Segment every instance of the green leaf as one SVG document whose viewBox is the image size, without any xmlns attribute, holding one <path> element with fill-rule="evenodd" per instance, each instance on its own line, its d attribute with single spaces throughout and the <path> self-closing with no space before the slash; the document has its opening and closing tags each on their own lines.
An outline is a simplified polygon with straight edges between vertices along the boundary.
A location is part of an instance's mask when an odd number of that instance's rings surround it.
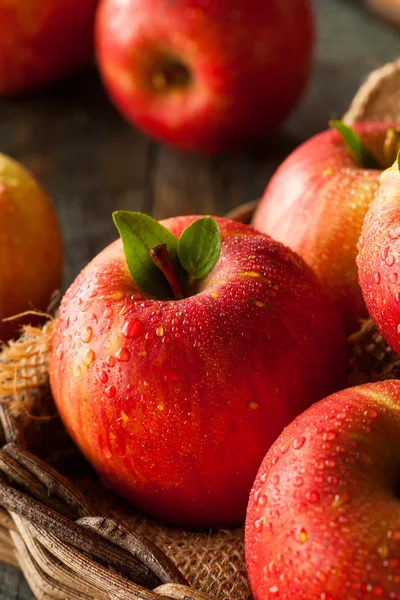
<svg viewBox="0 0 400 600">
<path fill-rule="evenodd" d="M 220 255 L 221 243 L 220 229 L 214 218 L 207 216 L 195 221 L 183 231 L 179 239 L 178 248 L 179 259 L 182 265 L 188 272 L 191 279 L 200 279 L 206 277 L 214 267 Z"/>
<path fill-rule="evenodd" d="M 360 167 L 370 169 L 377 169 L 382 170 L 382 166 L 379 162 L 376 157 L 364 144 L 359 136 L 355 131 L 340 120 L 338 120 L 329 122 L 329 126 L 337 130 L 352 156 Z"/>
<path fill-rule="evenodd" d="M 171 262 L 175 272 L 179 276 L 182 270 L 180 266 L 178 255 L 178 239 L 168 230 L 150 216 L 138 212 L 122 211 L 115 211 L 112 216 L 122 240 L 125 255 L 129 270 L 134 281 L 142 291 L 159 299 L 169 299 L 173 297 L 169 283 L 164 275 L 151 259 L 149 255 L 150 250 L 160 244 L 166 244 Z"/>
</svg>

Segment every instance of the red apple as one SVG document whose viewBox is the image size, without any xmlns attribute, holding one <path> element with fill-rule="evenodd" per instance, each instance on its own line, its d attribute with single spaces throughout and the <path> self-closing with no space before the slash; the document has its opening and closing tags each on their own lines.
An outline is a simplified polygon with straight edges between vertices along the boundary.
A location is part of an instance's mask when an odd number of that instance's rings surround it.
<svg viewBox="0 0 400 600">
<path fill-rule="evenodd" d="M 249 490 L 263 455 L 284 426 L 299 412 L 329 391 L 340 388 L 345 381 L 347 361 L 344 336 L 337 313 L 312 272 L 293 252 L 248 226 L 224 219 L 217 219 L 221 235 L 221 254 L 212 272 L 181 300 L 159 300 L 141 291 L 130 276 L 120 239 L 110 245 L 87 266 L 68 290 L 62 302 L 52 342 L 50 372 L 53 394 L 64 423 L 83 453 L 108 484 L 144 511 L 169 522 L 195 527 L 217 527 L 243 523 Z M 197 217 L 178 217 L 162 222 L 177 238 Z"/>
<path fill-rule="evenodd" d="M 21 321 L 3 322 L 3 319 L 16 315 L 28 310 L 46 310 L 50 302 L 52 293 L 61 285 L 62 259 L 61 234 L 57 219 L 49 198 L 29 173 L 18 163 L 0 153 L 0 341 L 5 341 L 14 334 Z"/>
<path fill-rule="evenodd" d="M 93 47 L 93 23 L 98 0 L 0 0 L 0 94 L 13 94 L 40 87 L 74 71 L 89 61 Z"/>
<path fill-rule="evenodd" d="M 315 136 L 296 149 L 284 162 L 273 177 L 265 192 L 255 216 L 254 223 L 255 228 L 272 236 L 297 252 L 314 270 L 333 298 L 348 334 L 354 332 L 359 326 L 359 320 L 366 317 L 367 313 L 359 284 L 356 261 L 358 241 L 364 217 L 379 185 L 379 178 L 385 164 L 389 167 L 388 156 L 390 149 L 387 142 L 393 125 L 386 123 L 364 123 L 353 126 L 362 141 L 376 156 L 382 164 L 381 169 L 368 169 L 358 165 L 337 131 L 329 130 Z"/>
<path fill-rule="evenodd" d="M 313 44 L 313 21 L 310 0 L 245 0 L 220 0 L 212 2 L 201 0 L 102 0 L 97 19 L 97 57 L 105 84 L 114 103 L 130 122 L 155 138 L 184 150 L 209 153 L 240 148 L 246 145 L 263 142 L 266 136 L 275 130 L 297 102 L 310 73 Z"/>
<path fill-rule="evenodd" d="M 245 543 L 247 571 L 255 600 L 398 600 L 400 596 L 400 510 L 399 487 L 400 452 L 400 381 L 369 384 L 344 390 L 314 405 L 288 426 L 267 454 L 260 468 L 252 490 L 247 511 Z"/>
<path fill-rule="evenodd" d="M 360 283 L 368 310 L 375 324 L 387 342 L 396 352 L 400 354 L 400 274 L 399 270 L 400 256 L 400 181 L 399 164 L 396 160 L 391 169 L 384 172 L 381 177 L 381 184 L 366 216 L 359 243 L 359 254 L 357 259 Z"/>
</svg>

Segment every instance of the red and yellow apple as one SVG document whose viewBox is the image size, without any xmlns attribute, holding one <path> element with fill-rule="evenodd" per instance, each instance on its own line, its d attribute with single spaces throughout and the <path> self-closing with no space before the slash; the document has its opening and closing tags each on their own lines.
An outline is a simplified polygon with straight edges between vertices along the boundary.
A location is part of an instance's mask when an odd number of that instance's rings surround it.
<svg viewBox="0 0 400 600">
<path fill-rule="evenodd" d="M 221 0 L 210 2 L 199 0 L 124 0 L 103 0 L 100 4 L 97 20 L 96 41 L 98 62 L 104 81 L 112 100 L 129 121 L 153 137 L 184 150 L 208 153 L 241 148 L 249 144 L 264 142 L 266 136 L 275 131 L 297 102 L 310 74 L 313 46 L 313 20 L 310 0 L 245 0 Z"/>
<path fill-rule="evenodd" d="M 267 454 L 259 470 L 251 493 L 247 511 L 245 542 L 247 572 L 255 600 L 395 600 L 400 598 L 400 491 L 400 381 L 380 382 L 343 390 L 314 405 L 286 428 Z"/>
<path fill-rule="evenodd" d="M 243 522 L 250 487 L 265 452 L 286 424 L 312 402 L 341 387 L 345 383 L 347 360 L 344 335 L 337 312 L 313 273 L 297 255 L 277 242 L 245 225 L 218 218 L 222 248 L 217 263 L 208 276 L 198 281 L 189 295 L 177 300 L 160 300 L 141 291 L 129 272 L 121 240 L 114 242 L 89 263 L 69 289 L 62 301 L 51 346 L 50 375 L 53 394 L 64 423 L 83 453 L 101 475 L 104 481 L 142 510 L 166 521 L 193 527 L 221 527 Z M 177 238 L 197 217 L 177 217 L 161 223 Z"/>
<path fill-rule="evenodd" d="M 396 352 L 400 353 L 400 222 L 400 163 L 396 160 L 392 167 L 383 173 L 380 180 L 380 187 L 366 215 L 359 243 L 359 254 L 357 259 L 360 283 L 366 305 L 370 315 L 375 324 L 387 342 Z"/>
<path fill-rule="evenodd" d="M 303 257 L 307 264 L 312 267 L 331 295 L 341 316 L 347 333 L 351 333 L 358 328 L 360 319 L 366 317 L 367 313 L 359 284 L 356 262 L 357 244 L 365 215 L 378 187 L 380 175 L 383 169 L 367 169 L 357 164 L 337 131 L 329 130 L 315 136 L 303 144 L 286 159 L 273 177 L 264 194 L 254 220 L 254 226 L 290 247 Z M 387 123 L 365 123 L 356 125 L 354 129 L 364 143 L 376 156 L 382 164 L 389 166 L 388 157 L 390 150 L 387 143 L 393 126 Z"/>
<path fill-rule="evenodd" d="M 0 95 L 13 94 L 40 87 L 71 73 L 89 61 L 93 50 L 93 24 L 98 0 L 0 0 Z"/>
<path fill-rule="evenodd" d="M 32 175 L 19 164 L 7 156 L 0 154 L 0 341 L 5 341 L 15 333 L 22 321 L 3 322 L 3 319 L 31 310 L 46 310 L 50 302 L 52 293 L 58 289 L 61 283 L 62 265 L 62 252 L 60 228 L 54 210 L 48 197 L 34 179 Z"/>
</svg>

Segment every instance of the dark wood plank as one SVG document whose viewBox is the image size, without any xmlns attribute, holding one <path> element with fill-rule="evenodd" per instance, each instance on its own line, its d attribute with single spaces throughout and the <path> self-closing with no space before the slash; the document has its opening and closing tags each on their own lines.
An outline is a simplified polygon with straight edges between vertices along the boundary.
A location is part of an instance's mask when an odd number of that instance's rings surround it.
<svg viewBox="0 0 400 600">
<path fill-rule="evenodd" d="M 65 246 L 65 281 L 68 285 L 83 266 L 107 244 L 117 236 L 111 218 L 111 212 L 119 207 L 134 210 L 146 210 L 146 174 L 150 145 L 150 141 L 126 125 L 108 101 L 94 67 L 90 68 L 53 89 L 42 92 L 34 96 L 3 101 L 0 106 L 0 149 L 19 160 L 32 170 L 53 198 L 62 224 Z"/>
</svg>

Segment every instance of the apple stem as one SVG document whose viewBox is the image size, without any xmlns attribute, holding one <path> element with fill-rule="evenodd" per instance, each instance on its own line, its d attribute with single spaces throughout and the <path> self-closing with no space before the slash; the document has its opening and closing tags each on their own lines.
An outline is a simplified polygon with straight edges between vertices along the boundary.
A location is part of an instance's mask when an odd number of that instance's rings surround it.
<svg viewBox="0 0 400 600">
<path fill-rule="evenodd" d="M 152 261 L 162 272 L 166 278 L 171 288 L 175 299 L 183 299 L 184 296 L 177 276 L 173 268 L 166 243 L 161 243 L 150 249 L 149 256 Z"/>
<path fill-rule="evenodd" d="M 385 162 L 390 167 L 394 162 L 399 153 L 400 149 L 400 131 L 393 128 L 388 129 L 384 143 L 383 150 Z"/>
</svg>

